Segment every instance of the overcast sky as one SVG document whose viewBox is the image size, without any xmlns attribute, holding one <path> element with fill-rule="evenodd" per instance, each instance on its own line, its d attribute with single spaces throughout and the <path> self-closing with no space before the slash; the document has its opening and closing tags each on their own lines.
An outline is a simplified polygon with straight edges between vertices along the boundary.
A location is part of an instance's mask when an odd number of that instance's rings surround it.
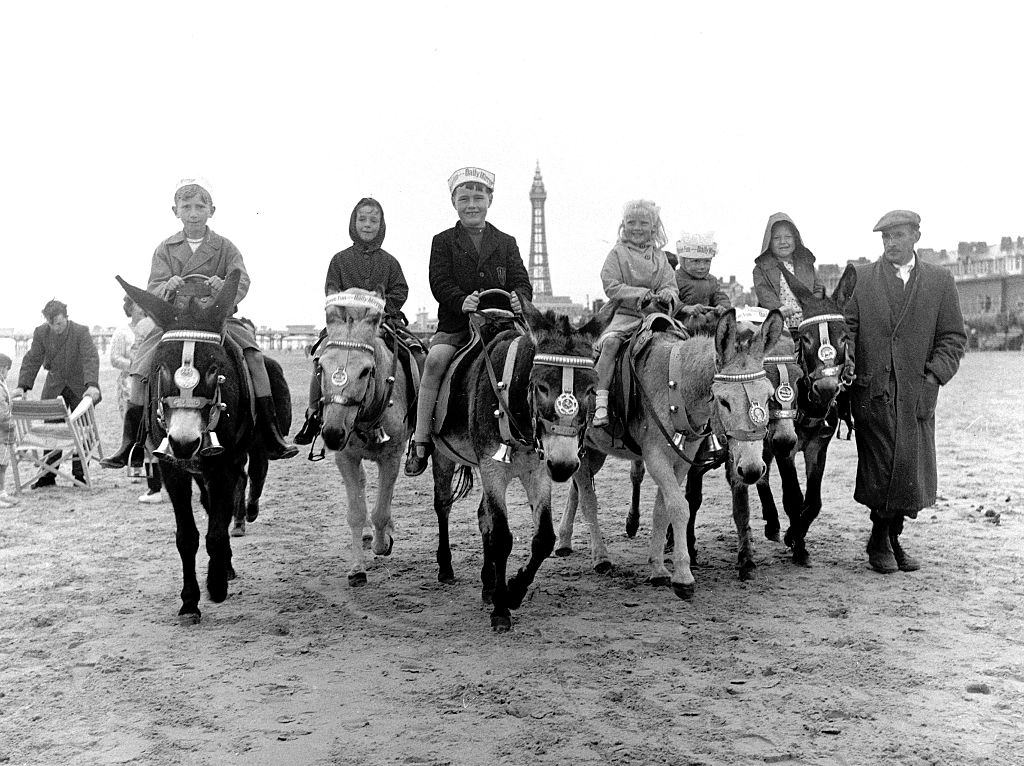
<svg viewBox="0 0 1024 766">
<path fill-rule="evenodd" d="M 889 208 L 912 208 L 923 216 L 921 247 L 954 247 L 959 239 L 998 241 L 999 236 L 1024 234 L 1020 14 L 1006 3 L 558 3 L 549 1 L 508 3 L 368 2 L 343 11 L 338 3 L 27 3 L 5 5 L 0 40 L 4 101 L 0 202 L 4 223 L 0 327 L 32 328 L 49 297 L 65 300 L 71 318 L 89 325 L 121 323 L 121 296 L 114 274 L 144 286 L 155 246 L 179 228 L 170 208 L 176 179 L 199 174 L 210 180 L 217 210 L 210 226 L 240 247 L 253 282 L 240 311 L 260 324 L 321 323 L 323 281 L 331 255 L 348 245 L 348 214 L 360 196 L 375 196 L 386 210 L 386 249 L 400 260 L 412 289 L 405 313 L 437 309 L 426 280 L 431 237 L 455 222 L 445 179 L 460 165 L 479 165 L 497 174 L 489 222 L 517 238 L 525 262 L 529 251 L 531 180 L 538 160 L 547 186 L 547 238 L 554 291 L 581 300 L 602 296 L 599 271 L 615 235 L 624 201 L 641 196 L 658 201 L 672 243 L 681 231 L 715 230 L 720 249 L 712 272 L 747 284 L 769 214 L 788 211 L 821 263 L 880 254 L 873 224 Z"/>
</svg>

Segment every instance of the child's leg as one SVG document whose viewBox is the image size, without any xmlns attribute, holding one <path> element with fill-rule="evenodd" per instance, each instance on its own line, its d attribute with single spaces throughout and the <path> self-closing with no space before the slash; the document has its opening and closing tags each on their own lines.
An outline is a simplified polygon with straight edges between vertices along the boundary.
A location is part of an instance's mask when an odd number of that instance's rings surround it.
<svg viewBox="0 0 1024 766">
<path fill-rule="evenodd" d="M 244 350 L 243 355 L 252 378 L 257 410 L 257 426 L 261 431 L 268 458 L 273 460 L 293 457 L 298 454 L 298 449 L 285 441 L 278 425 L 269 378 L 261 351 L 251 347 Z"/>
<path fill-rule="evenodd" d="M 425 361 L 418 394 L 416 426 L 405 467 L 406 474 L 414 476 L 422 473 L 426 466 L 431 444 L 431 428 L 434 409 L 443 375 L 458 348 L 457 346 L 439 343 L 431 347 Z"/>
<path fill-rule="evenodd" d="M 614 371 L 617 353 L 622 343 L 622 339 L 615 335 L 609 335 L 602 341 L 600 355 L 595 367 L 598 377 L 596 395 L 596 404 L 593 426 L 603 426 L 609 423 L 608 409 L 609 390 Z"/>
<path fill-rule="evenodd" d="M 4 509 L 13 507 L 15 503 L 7 494 L 5 490 L 5 481 L 6 465 L 0 463 L 0 509 Z M 0 445 L 0 449 L 2 449 L 3 445 Z"/>
<path fill-rule="evenodd" d="M 295 444 L 306 445 L 311 444 L 321 429 L 319 414 L 319 404 L 321 397 L 321 389 L 319 373 L 319 360 L 314 357 L 313 366 L 313 371 L 310 378 L 307 407 L 305 411 L 305 422 L 294 438 Z"/>
</svg>

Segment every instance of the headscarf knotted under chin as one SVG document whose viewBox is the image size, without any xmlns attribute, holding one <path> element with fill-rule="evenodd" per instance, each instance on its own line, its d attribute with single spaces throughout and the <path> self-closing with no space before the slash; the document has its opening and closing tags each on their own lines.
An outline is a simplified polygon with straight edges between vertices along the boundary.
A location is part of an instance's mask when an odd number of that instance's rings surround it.
<svg viewBox="0 0 1024 766">
<path fill-rule="evenodd" d="M 386 233 L 386 227 L 383 209 L 380 203 L 372 198 L 362 198 L 353 209 L 350 218 L 349 233 L 355 247 L 360 251 L 367 254 L 380 249 Z M 380 211 L 380 227 L 375 237 L 369 241 L 365 241 L 360 237 L 356 227 L 357 211 L 364 206 L 374 206 Z"/>
</svg>

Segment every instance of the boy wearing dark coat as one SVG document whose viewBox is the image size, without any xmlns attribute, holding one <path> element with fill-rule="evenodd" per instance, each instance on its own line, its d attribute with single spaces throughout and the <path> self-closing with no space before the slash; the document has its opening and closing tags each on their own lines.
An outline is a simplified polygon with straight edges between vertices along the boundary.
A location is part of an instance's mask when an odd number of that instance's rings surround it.
<svg viewBox="0 0 1024 766">
<path fill-rule="evenodd" d="M 532 286 L 515 239 L 485 221 L 493 198 L 494 174 L 480 168 L 467 167 L 454 172 L 448 182 L 452 204 L 460 218 L 455 226 L 436 235 L 432 240 L 429 270 L 429 279 L 432 293 L 439 305 L 437 331 L 431 339 L 422 377 L 418 400 L 416 429 L 411 441 L 405 468 L 406 475 L 417 476 L 425 470 L 432 446 L 431 435 L 434 408 L 442 377 L 456 351 L 470 339 L 468 314 L 478 309 L 480 291 L 497 288 L 512 293 L 512 309 L 520 313 L 522 300 L 532 300 Z"/>
<path fill-rule="evenodd" d="M 884 253 L 878 261 L 856 267 L 856 287 L 843 309 L 855 347 L 856 377 L 850 390 L 858 454 L 858 465 L 854 500 L 869 507 L 872 528 L 867 547 L 871 567 L 881 573 L 917 570 L 920 563 L 904 551 L 899 540 L 905 517 L 916 518 L 918 511 L 936 502 L 935 410 L 940 386 L 946 384 L 956 372 L 965 349 L 966 336 L 956 288 L 951 274 L 945 269 L 920 260 L 913 247 L 920 238 L 920 217 L 911 211 L 895 210 L 883 216 L 873 230 L 882 234 Z"/>
</svg>

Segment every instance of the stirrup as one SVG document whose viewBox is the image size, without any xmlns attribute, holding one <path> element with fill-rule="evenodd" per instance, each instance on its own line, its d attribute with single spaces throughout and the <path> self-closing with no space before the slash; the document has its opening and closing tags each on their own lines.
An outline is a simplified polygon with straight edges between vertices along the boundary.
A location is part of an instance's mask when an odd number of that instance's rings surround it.
<svg viewBox="0 0 1024 766">
<path fill-rule="evenodd" d="M 419 442 L 411 440 L 404 468 L 404 473 L 410 477 L 418 476 L 424 472 L 427 466 L 430 455 L 432 452 L 432 442 Z M 421 447 L 424 454 L 419 454 Z"/>
</svg>

